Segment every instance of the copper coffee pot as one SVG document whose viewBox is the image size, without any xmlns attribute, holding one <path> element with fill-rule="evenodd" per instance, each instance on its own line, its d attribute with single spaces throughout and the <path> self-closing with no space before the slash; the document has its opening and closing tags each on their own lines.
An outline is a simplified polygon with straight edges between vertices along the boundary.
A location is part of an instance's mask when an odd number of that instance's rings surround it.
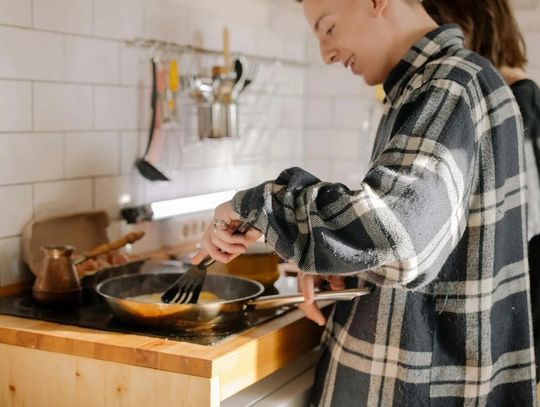
<svg viewBox="0 0 540 407">
<path fill-rule="evenodd" d="M 41 248 L 45 254 L 36 278 L 32 291 L 34 300 L 38 302 L 47 304 L 68 303 L 76 303 L 80 301 L 82 292 L 81 284 L 77 273 L 72 261 L 71 256 L 75 247 L 64 245 L 57 246 L 45 246 Z"/>
</svg>

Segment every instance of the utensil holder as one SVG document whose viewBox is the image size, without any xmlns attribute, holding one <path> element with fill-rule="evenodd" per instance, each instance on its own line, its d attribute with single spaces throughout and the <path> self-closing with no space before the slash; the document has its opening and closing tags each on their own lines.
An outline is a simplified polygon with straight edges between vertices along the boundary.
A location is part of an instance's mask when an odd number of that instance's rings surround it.
<svg viewBox="0 0 540 407">
<path fill-rule="evenodd" d="M 208 139 L 235 138 L 238 134 L 238 106 L 236 102 L 212 102 L 199 104 L 197 108 L 198 120 L 198 131 L 199 139 Z"/>
</svg>

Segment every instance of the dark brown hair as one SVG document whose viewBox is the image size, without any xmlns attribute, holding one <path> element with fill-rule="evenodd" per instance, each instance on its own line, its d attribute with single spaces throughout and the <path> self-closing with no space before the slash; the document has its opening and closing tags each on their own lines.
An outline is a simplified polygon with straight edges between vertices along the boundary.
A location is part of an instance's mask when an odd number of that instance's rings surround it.
<svg viewBox="0 0 540 407">
<path fill-rule="evenodd" d="M 507 0 L 424 0 L 423 4 L 426 10 L 438 24 L 455 23 L 459 25 L 464 32 L 466 39 L 465 45 L 470 49 L 487 58 L 497 67 L 506 66 L 524 68 L 527 62 L 526 53 L 526 45 L 511 8 Z"/>
</svg>

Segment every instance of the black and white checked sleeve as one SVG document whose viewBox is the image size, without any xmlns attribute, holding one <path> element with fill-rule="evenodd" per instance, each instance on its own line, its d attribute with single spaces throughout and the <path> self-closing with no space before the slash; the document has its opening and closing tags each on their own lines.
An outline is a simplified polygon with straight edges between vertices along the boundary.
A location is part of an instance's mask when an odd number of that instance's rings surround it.
<svg viewBox="0 0 540 407">
<path fill-rule="evenodd" d="M 468 200 L 471 189 L 471 175 L 474 169 L 477 152 L 477 134 L 483 123 L 475 123 L 472 99 L 464 86 L 454 81 L 440 79 L 423 85 L 416 90 L 417 95 L 399 109 L 389 141 L 382 152 L 373 162 L 359 190 L 353 191 L 341 184 L 325 183 L 298 167 L 285 170 L 277 179 L 238 193 L 233 199 L 233 207 L 244 218 L 254 211 L 259 211 L 260 215 L 255 227 L 265 233 L 266 239 L 282 257 L 295 262 L 303 271 L 322 274 L 354 274 L 367 271 L 367 277 L 379 285 L 415 288 L 424 285 L 433 280 L 459 240 L 467 224 Z"/>
</svg>

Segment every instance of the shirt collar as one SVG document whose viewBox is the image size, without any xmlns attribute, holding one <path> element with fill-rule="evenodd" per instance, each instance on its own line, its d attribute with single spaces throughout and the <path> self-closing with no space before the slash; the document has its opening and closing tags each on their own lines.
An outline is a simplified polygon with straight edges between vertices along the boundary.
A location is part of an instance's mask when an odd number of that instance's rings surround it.
<svg viewBox="0 0 540 407">
<path fill-rule="evenodd" d="M 413 45 L 400 61 L 390 72 L 383 84 L 385 92 L 390 101 L 394 101 L 398 94 L 402 84 L 420 68 L 435 57 L 442 50 L 453 46 L 457 46 L 463 49 L 464 39 L 462 31 L 456 24 L 445 24 L 428 33 Z"/>
</svg>

